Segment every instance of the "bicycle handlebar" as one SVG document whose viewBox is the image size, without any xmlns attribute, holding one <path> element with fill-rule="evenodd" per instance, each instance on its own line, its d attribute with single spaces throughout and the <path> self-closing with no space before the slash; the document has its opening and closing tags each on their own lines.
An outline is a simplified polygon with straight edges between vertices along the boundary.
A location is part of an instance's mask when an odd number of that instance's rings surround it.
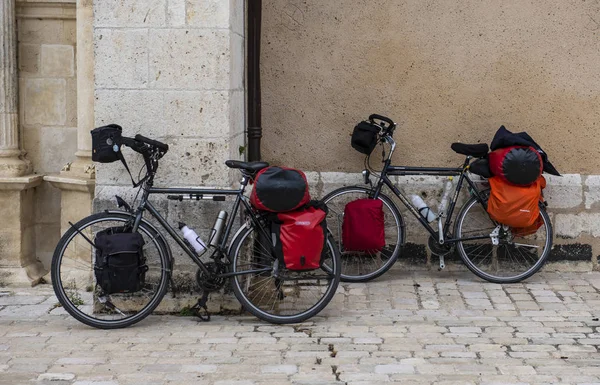
<svg viewBox="0 0 600 385">
<path fill-rule="evenodd" d="M 369 120 L 373 122 L 374 120 L 378 120 L 382 122 L 382 123 L 378 124 L 383 128 L 383 136 L 389 135 L 392 136 L 397 125 L 394 121 L 389 118 L 386 117 L 378 114 L 373 114 L 369 116 Z M 384 124 L 387 123 L 387 126 Z"/>
<path fill-rule="evenodd" d="M 137 134 L 134 139 L 141 142 L 149 145 L 154 146 L 165 152 L 169 151 L 169 147 L 168 145 L 158 141 L 150 139 L 141 135 Z"/>
</svg>

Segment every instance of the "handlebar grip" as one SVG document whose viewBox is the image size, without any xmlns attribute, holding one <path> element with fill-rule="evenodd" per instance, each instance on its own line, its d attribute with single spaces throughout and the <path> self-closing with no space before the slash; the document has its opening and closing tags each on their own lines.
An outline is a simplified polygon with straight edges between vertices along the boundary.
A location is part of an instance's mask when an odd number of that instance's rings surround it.
<svg viewBox="0 0 600 385">
<path fill-rule="evenodd" d="M 380 120 L 387 123 L 391 126 L 394 126 L 395 124 L 391 119 L 381 115 L 375 114 L 373 114 L 369 116 L 369 120 L 373 120 L 375 119 Z"/>
<path fill-rule="evenodd" d="M 147 138 L 141 135 L 137 134 L 135 137 L 135 140 L 154 146 L 166 152 L 166 151 L 170 150 L 168 145 L 158 141 Z"/>
</svg>

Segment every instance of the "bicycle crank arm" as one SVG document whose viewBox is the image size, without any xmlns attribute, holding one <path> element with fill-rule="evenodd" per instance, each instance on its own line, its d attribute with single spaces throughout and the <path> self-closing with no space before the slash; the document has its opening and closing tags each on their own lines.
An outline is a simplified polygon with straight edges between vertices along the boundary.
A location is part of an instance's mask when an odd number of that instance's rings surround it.
<svg viewBox="0 0 600 385">
<path fill-rule="evenodd" d="M 444 255 L 440 255 L 439 258 L 439 271 L 444 270 L 445 268 L 445 262 Z"/>
</svg>

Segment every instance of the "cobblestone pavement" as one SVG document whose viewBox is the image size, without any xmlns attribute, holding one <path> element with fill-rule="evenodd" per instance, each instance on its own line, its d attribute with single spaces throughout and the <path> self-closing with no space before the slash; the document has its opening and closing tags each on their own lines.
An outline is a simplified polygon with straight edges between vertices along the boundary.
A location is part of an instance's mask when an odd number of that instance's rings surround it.
<svg viewBox="0 0 600 385">
<path fill-rule="evenodd" d="M 177 384 L 245 385 L 256 384 L 378 384 L 386 382 L 453 384 L 497 383 L 552 383 L 581 384 L 600 383 L 600 273 L 541 273 L 522 284 L 498 285 L 480 282 L 471 274 L 459 272 L 406 272 L 395 270 L 375 282 L 364 284 L 343 284 L 331 305 L 321 315 L 306 323 L 292 326 L 272 326 L 248 316 L 216 317 L 209 323 L 199 323 L 191 317 L 153 316 L 130 328 L 112 331 L 97 330 L 84 326 L 56 309 L 49 313 L 56 303 L 49 285 L 29 289 L 0 289 L 0 384 L 74 384 L 78 385 Z"/>
</svg>

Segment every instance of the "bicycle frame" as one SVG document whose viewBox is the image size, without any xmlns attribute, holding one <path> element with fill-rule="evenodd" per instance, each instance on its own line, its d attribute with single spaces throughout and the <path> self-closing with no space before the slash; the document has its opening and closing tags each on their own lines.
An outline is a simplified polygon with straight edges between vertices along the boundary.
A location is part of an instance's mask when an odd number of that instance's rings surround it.
<svg viewBox="0 0 600 385">
<path fill-rule="evenodd" d="M 459 194 L 461 190 L 465 180 L 471 188 L 473 192 L 477 197 L 479 202 L 484 202 L 476 186 L 467 174 L 468 167 L 472 158 L 471 155 L 467 157 L 462 167 L 456 168 L 416 167 L 395 166 L 391 165 L 391 160 L 395 147 L 395 143 L 392 138 L 388 137 L 383 139 L 391 145 L 391 149 L 387 158 L 384 162 L 384 166 L 379 179 L 374 190 L 373 198 L 377 198 L 385 184 L 400 200 L 425 229 L 430 233 L 433 238 L 438 237 L 440 244 L 451 243 L 488 238 L 490 236 L 483 236 L 455 239 L 446 239 Z M 454 194 L 449 204 L 449 208 L 446 213 L 437 213 L 440 215 L 447 215 L 443 228 L 439 228 L 437 232 L 430 225 L 420 214 L 418 210 L 403 193 L 399 188 L 395 186 L 388 176 L 423 176 L 421 175 L 436 176 L 458 176 L 459 178 Z"/>
<path fill-rule="evenodd" d="M 222 253 L 226 257 L 228 262 L 230 262 L 227 255 L 227 243 L 230 237 L 232 229 L 240 207 L 242 204 L 250 216 L 253 223 L 257 223 L 258 219 L 250 205 L 244 197 L 244 192 L 249 180 L 247 176 L 243 176 L 240 188 L 236 190 L 218 189 L 174 188 L 156 188 L 149 186 L 145 186 L 143 195 L 140 203 L 135 212 L 135 220 L 132 231 L 136 231 L 142 219 L 143 213 L 147 210 L 152 215 L 183 250 L 205 274 L 210 275 L 215 274 L 208 270 L 206 266 L 201 260 L 199 255 L 188 245 L 177 231 L 173 228 L 148 199 L 150 195 L 154 194 L 163 195 L 169 194 L 180 195 L 186 195 L 198 197 L 198 200 L 205 200 L 199 197 L 209 196 L 216 200 L 215 197 L 223 197 L 222 201 L 228 196 L 236 196 L 232 212 L 227 221 L 226 227 L 219 245 L 213 253 Z M 272 270 L 269 268 L 251 270 L 233 273 L 219 274 L 218 278 L 225 278 L 241 275 L 259 273 Z"/>
</svg>

